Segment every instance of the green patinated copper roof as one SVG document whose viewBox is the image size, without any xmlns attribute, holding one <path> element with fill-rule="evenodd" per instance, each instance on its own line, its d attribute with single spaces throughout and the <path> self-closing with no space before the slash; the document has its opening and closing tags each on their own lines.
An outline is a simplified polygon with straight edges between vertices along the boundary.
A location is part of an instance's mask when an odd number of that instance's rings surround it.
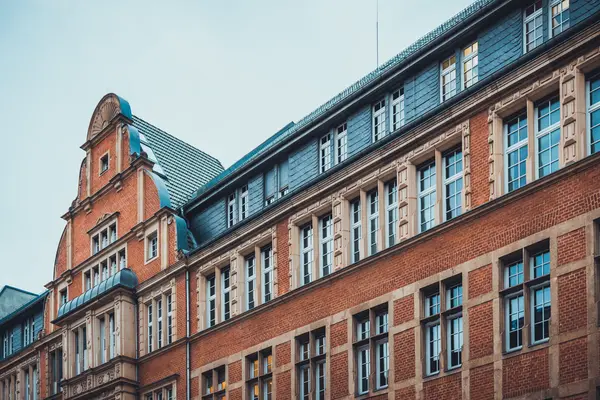
<svg viewBox="0 0 600 400">
<path fill-rule="evenodd" d="M 187 201 L 193 193 L 223 171 L 223 166 L 217 159 L 171 135 L 153 125 L 134 115 L 133 124 L 149 143 L 164 173 L 163 178 L 168 190 L 172 207 L 177 208 Z"/>
<path fill-rule="evenodd" d="M 61 319 L 97 299 L 117 288 L 124 288 L 134 290 L 138 283 L 137 277 L 131 269 L 125 268 L 96 285 L 79 296 L 69 301 L 61 306 L 58 311 L 56 321 Z"/>
<path fill-rule="evenodd" d="M 416 41 L 401 52 L 350 86 L 294 124 L 293 122 L 287 125 L 245 156 L 203 186 L 198 188 L 193 198 L 196 198 L 225 180 L 229 175 L 245 166 L 251 161 L 267 152 L 271 147 L 289 137 L 314 121 L 345 100 L 354 95 L 389 71 L 398 67 L 426 48 L 438 39 L 457 27 L 470 18 L 481 12 L 490 5 L 500 0 L 478 0 L 433 30 Z"/>
</svg>

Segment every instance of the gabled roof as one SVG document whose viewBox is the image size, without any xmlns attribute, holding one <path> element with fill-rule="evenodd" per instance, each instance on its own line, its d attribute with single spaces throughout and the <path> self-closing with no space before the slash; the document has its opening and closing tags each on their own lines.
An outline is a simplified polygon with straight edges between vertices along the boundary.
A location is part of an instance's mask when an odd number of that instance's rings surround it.
<svg viewBox="0 0 600 400">
<path fill-rule="evenodd" d="M 0 292 L 0 320 L 1 320 L 18 309 L 25 304 L 38 296 L 33 293 L 22 290 L 11 286 L 5 285 Z"/>
<path fill-rule="evenodd" d="M 23 303 L 18 307 L 11 312 L 7 314 L 0 317 L 0 327 L 12 319 L 24 313 L 29 310 L 33 307 L 42 302 L 43 302 L 49 293 L 49 291 L 46 291 L 39 295 L 33 294 L 29 292 L 23 291 L 19 289 L 8 286 L 9 288 L 31 295 L 28 300 Z M 0 298 L 2 295 L 6 287 L 0 291 Z"/>
<path fill-rule="evenodd" d="M 177 208 L 187 201 L 193 193 L 223 171 L 223 167 L 219 160 L 175 137 L 134 115 L 132 118 L 134 127 L 146 138 L 165 174 L 163 178 L 169 193 L 172 208 Z"/>
<path fill-rule="evenodd" d="M 84 306 L 99 298 L 117 288 L 125 288 L 130 290 L 134 290 L 138 283 L 137 277 L 131 269 L 125 268 L 101 282 L 96 286 L 88 290 L 79 296 L 65 303 L 59 308 L 55 322 L 63 318 Z"/>
<path fill-rule="evenodd" d="M 500 0 L 478 0 L 439 26 L 416 41 L 401 52 L 326 102 L 294 124 L 293 122 L 287 125 L 238 161 L 203 187 L 198 189 L 194 195 L 194 199 L 199 197 L 204 193 L 224 180 L 234 172 L 241 169 L 253 160 L 264 154 L 276 144 L 281 142 L 293 135 L 330 110 L 367 86 L 389 71 L 398 67 L 448 33 L 470 18 L 473 17 Z"/>
</svg>

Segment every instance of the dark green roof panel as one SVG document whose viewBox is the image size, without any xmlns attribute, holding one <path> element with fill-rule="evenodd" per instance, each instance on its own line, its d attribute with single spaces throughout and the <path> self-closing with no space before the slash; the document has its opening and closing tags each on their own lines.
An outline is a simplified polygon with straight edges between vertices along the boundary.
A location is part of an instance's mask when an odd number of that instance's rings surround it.
<svg viewBox="0 0 600 400">
<path fill-rule="evenodd" d="M 56 320 L 59 320 L 79 309 L 83 306 L 99 298 L 103 295 L 117 288 L 124 288 L 134 290 L 138 283 L 137 277 L 131 269 L 125 268 L 100 283 L 96 286 L 88 290 L 79 296 L 61 306 L 58 311 Z"/>
</svg>

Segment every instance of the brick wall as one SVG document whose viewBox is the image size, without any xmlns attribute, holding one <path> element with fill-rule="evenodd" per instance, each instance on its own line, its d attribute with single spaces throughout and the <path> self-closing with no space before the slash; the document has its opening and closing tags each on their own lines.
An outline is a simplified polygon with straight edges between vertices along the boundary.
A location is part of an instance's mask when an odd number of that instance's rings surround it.
<svg viewBox="0 0 600 400">
<path fill-rule="evenodd" d="M 278 223 L 276 227 L 277 245 L 277 271 L 278 295 L 286 294 L 290 289 L 289 268 L 289 232 L 288 223 L 287 219 Z"/>
<path fill-rule="evenodd" d="M 583 227 L 558 237 L 557 243 L 558 249 L 558 266 L 582 259 L 586 256 L 586 242 L 585 229 Z"/>
<path fill-rule="evenodd" d="M 559 332 L 562 333 L 585 327 L 587 322 L 587 298 L 586 275 L 585 270 L 583 268 L 558 277 L 558 296 L 559 318 Z"/>
<path fill-rule="evenodd" d="M 394 343 L 393 354 L 395 363 L 394 364 L 394 371 L 395 381 L 399 382 L 415 377 L 415 333 L 413 328 L 394 335 Z"/>
<path fill-rule="evenodd" d="M 471 188 L 472 192 L 471 197 L 472 208 L 475 208 L 489 201 L 490 194 L 489 183 L 489 146 L 488 139 L 489 133 L 487 112 L 478 114 L 470 119 L 470 125 L 471 174 Z"/>
<path fill-rule="evenodd" d="M 331 325 L 330 332 L 330 337 L 331 347 L 334 348 L 341 345 L 346 344 L 348 339 L 347 332 L 347 321 L 343 321 L 338 323 Z"/>
<path fill-rule="evenodd" d="M 472 400 L 489 400 L 494 399 L 494 371 L 493 364 L 488 364 L 481 367 L 471 369 L 469 382 L 470 382 L 469 388 L 470 398 Z"/>
<path fill-rule="evenodd" d="M 343 398 L 349 394 L 348 391 L 348 354 L 344 352 L 331 356 L 331 366 L 330 370 L 331 378 L 331 399 Z"/>
<path fill-rule="evenodd" d="M 586 380 L 588 377 L 587 337 L 582 337 L 571 341 L 560 344 L 559 351 L 559 366 L 560 384 L 566 384 L 582 380 Z"/>
<path fill-rule="evenodd" d="M 462 398 L 461 383 L 461 373 L 453 373 L 453 374 L 437 379 L 431 380 L 424 382 L 423 387 L 424 396 L 422 397 L 426 400 L 457 400 Z"/>
<path fill-rule="evenodd" d="M 493 325 L 493 305 L 491 301 L 467 309 L 468 310 L 469 316 L 469 339 L 470 359 L 474 359 L 488 355 L 493 354 L 493 340 L 494 336 Z"/>
<path fill-rule="evenodd" d="M 469 298 L 472 299 L 484 294 L 488 293 L 492 291 L 492 264 L 485 266 L 469 272 L 468 276 L 469 294 Z"/>
<path fill-rule="evenodd" d="M 413 295 L 409 295 L 402 298 L 394 302 L 394 325 L 399 325 L 403 323 L 414 319 L 414 299 Z"/>
<path fill-rule="evenodd" d="M 549 388 L 549 377 L 548 348 L 517 355 L 504 360 L 503 369 L 503 395 L 505 398 L 521 396 L 534 391 L 545 389 Z"/>
</svg>

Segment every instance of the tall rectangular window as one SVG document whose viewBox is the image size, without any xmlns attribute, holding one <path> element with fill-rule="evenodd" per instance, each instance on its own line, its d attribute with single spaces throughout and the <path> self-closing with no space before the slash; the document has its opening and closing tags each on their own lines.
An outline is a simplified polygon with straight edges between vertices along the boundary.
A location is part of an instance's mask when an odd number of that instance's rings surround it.
<svg viewBox="0 0 600 400">
<path fill-rule="evenodd" d="M 443 157 L 444 166 L 444 219 L 449 220 L 460 215 L 462 211 L 463 167 L 462 152 L 463 151 L 459 148 L 446 152 Z"/>
<path fill-rule="evenodd" d="M 152 352 L 153 350 L 153 336 L 154 338 L 153 329 L 153 304 L 154 303 L 150 302 L 147 307 L 147 318 L 148 324 L 147 322 L 148 344 L 148 352 Z"/>
<path fill-rule="evenodd" d="M 320 277 L 328 276 L 331 272 L 333 267 L 333 222 L 332 215 L 328 214 L 319 219 L 320 238 L 320 256 L 321 260 L 320 265 Z"/>
<path fill-rule="evenodd" d="M 436 188 L 436 174 L 435 163 L 432 161 L 419 168 L 418 172 L 419 184 L 418 190 L 419 196 L 419 229 L 421 233 L 431 228 L 435 225 L 435 218 Z"/>
<path fill-rule="evenodd" d="M 233 193 L 228 196 L 227 205 L 227 214 L 228 228 L 232 227 L 236 222 L 236 197 L 235 193 Z"/>
<path fill-rule="evenodd" d="M 173 340 L 173 313 L 172 294 L 170 293 L 166 296 L 167 302 L 167 344 L 171 344 Z"/>
<path fill-rule="evenodd" d="M 202 399 L 211 400 L 225 400 L 227 397 L 227 389 L 226 370 L 225 365 L 212 370 L 202 373 Z"/>
<path fill-rule="evenodd" d="M 536 123 L 537 169 L 537 176 L 540 178 L 558 170 L 559 166 L 560 121 L 560 107 L 559 96 L 538 103 L 535 109 Z"/>
<path fill-rule="evenodd" d="M 426 326 L 426 332 L 425 338 L 426 348 L 426 375 L 432 375 L 438 373 L 440 369 L 441 338 L 440 329 L 440 325 L 439 320 Z"/>
<path fill-rule="evenodd" d="M 331 134 L 329 133 L 321 137 L 319 146 L 320 152 L 320 172 L 322 173 L 327 171 L 332 166 L 331 149 Z"/>
<path fill-rule="evenodd" d="M 226 267 L 221 269 L 221 306 L 222 310 L 221 315 L 223 321 L 229 320 L 231 311 L 230 296 L 230 288 L 231 290 L 230 281 L 230 267 Z"/>
<path fill-rule="evenodd" d="M 527 120 L 526 114 L 521 114 L 508 121 L 505 125 L 505 154 L 506 170 L 507 192 L 513 191 L 526 185 L 526 160 L 528 153 Z"/>
<path fill-rule="evenodd" d="M 392 112 L 392 131 L 396 130 L 403 126 L 405 121 L 405 108 L 404 91 L 404 87 L 399 88 L 399 89 L 392 93 Z"/>
<path fill-rule="evenodd" d="M 286 195 L 288 191 L 288 161 L 284 160 L 265 173 L 264 180 L 264 187 L 265 205 L 271 204 L 280 198 Z"/>
<path fill-rule="evenodd" d="M 555 36 L 559 34 L 569 27 L 570 23 L 570 19 L 569 0 L 551 0 L 550 5 L 551 31 L 551 35 Z"/>
<path fill-rule="evenodd" d="M 24 372 L 25 379 L 24 386 L 24 391 L 25 391 L 24 395 L 24 399 L 26 400 L 30 400 L 30 394 L 31 390 L 30 385 L 30 376 L 28 368 L 26 368 Z"/>
<path fill-rule="evenodd" d="M 273 378 L 272 374 L 273 368 L 273 360 L 271 348 L 269 348 L 253 354 L 246 357 L 246 361 L 248 366 L 247 370 L 248 372 L 246 378 L 247 398 L 253 400 L 270 400 L 272 397 L 272 384 Z"/>
<path fill-rule="evenodd" d="M 256 305 L 256 260 L 254 255 L 251 255 L 245 258 L 246 282 L 246 310 L 252 310 Z"/>
<path fill-rule="evenodd" d="M 600 151 L 600 76 L 599 74 L 587 81 L 587 97 L 588 115 L 587 119 L 589 138 L 589 153 L 593 154 Z"/>
<path fill-rule="evenodd" d="M 105 319 L 100 317 L 99 322 L 99 326 L 100 356 L 100 363 L 105 363 L 106 361 L 107 348 L 106 337 L 106 330 Z"/>
<path fill-rule="evenodd" d="M 348 145 L 347 140 L 347 123 L 345 122 L 338 126 L 335 131 L 335 163 L 338 164 L 346 160 L 348 151 L 347 146 Z"/>
<path fill-rule="evenodd" d="M 519 350 L 525 346 L 530 346 L 549 340 L 549 326 L 551 302 L 550 297 L 550 253 L 548 249 L 548 241 L 521 250 L 521 254 L 511 255 L 509 259 L 502 260 L 503 267 L 503 289 L 501 293 L 504 297 L 505 350 L 509 352 Z M 529 326 L 531 330 L 528 343 L 525 343 L 523 332 L 524 326 Z M 530 306 L 529 312 L 525 312 L 526 305 Z M 528 268 L 524 268 L 527 264 Z"/>
<path fill-rule="evenodd" d="M 396 244 L 398 233 L 398 198 L 397 181 L 396 179 L 392 179 L 385 184 L 386 212 L 386 247 L 390 247 Z"/>
<path fill-rule="evenodd" d="M 463 49 L 462 55 L 463 73 L 463 88 L 465 89 L 478 82 L 478 42 L 475 42 Z"/>
<path fill-rule="evenodd" d="M 162 348 L 163 344 L 163 306 L 162 299 L 160 298 L 156 300 L 157 316 L 157 347 L 158 349 Z"/>
<path fill-rule="evenodd" d="M 351 221 L 351 259 L 353 263 L 358 262 L 361 258 L 361 249 L 362 229 L 361 210 L 361 206 L 360 199 L 356 199 L 350 203 Z"/>
<path fill-rule="evenodd" d="M 325 328 L 320 328 L 296 337 L 296 347 L 297 351 L 296 364 L 296 371 L 298 382 L 298 398 L 303 399 L 309 399 L 324 400 L 327 386 L 326 371 L 326 337 Z"/>
<path fill-rule="evenodd" d="M 53 395 L 57 394 L 59 391 L 59 386 L 62 379 L 63 356 L 62 350 L 60 348 L 50 352 L 49 364 L 50 372 L 50 394 Z M 9 395 L 8 400 L 12 400 Z"/>
<path fill-rule="evenodd" d="M 453 97 L 456 93 L 456 55 L 453 55 L 443 61 L 441 65 L 441 101 L 443 102 Z"/>
<path fill-rule="evenodd" d="M 312 273 L 314 253 L 313 250 L 313 229 L 312 224 L 308 224 L 300 229 L 301 241 L 301 285 L 309 284 L 312 280 Z"/>
<path fill-rule="evenodd" d="M 240 193 L 239 216 L 239 221 L 245 220 L 248 215 L 248 186 L 246 185 L 240 189 Z"/>
<path fill-rule="evenodd" d="M 525 54 L 543 43 L 543 31 L 542 0 L 536 0 L 525 9 L 524 14 L 524 48 Z"/>
<path fill-rule="evenodd" d="M 116 355 L 116 333 L 115 324 L 114 313 L 110 313 L 109 316 L 109 355 L 110 359 L 114 358 Z"/>
<path fill-rule="evenodd" d="M 367 194 L 368 208 L 368 230 L 369 234 L 368 239 L 368 251 L 369 255 L 374 255 L 377 251 L 378 241 L 379 219 L 379 205 L 378 192 L 376 188 Z"/>
<path fill-rule="evenodd" d="M 532 342 L 533 344 L 545 341 L 549 338 L 549 324 L 551 311 L 550 288 L 549 284 L 545 284 L 532 289 L 532 308 L 531 313 L 533 321 L 532 322 Z"/>
<path fill-rule="evenodd" d="M 147 256 L 146 261 L 156 258 L 158 254 L 158 237 L 157 232 L 152 232 L 147 238 Z M 103 280 L 107 278 L 103 276 Z M 104 269 L 103 271 L 103 275 L 104 275 Z"/>
<path fill-rule="evenodd" d="M 262 299 L 263 303 L 270 301 L 273 297 L 273 270 L 272 249 L 271 245 L 261 248 L 262 277 L 263 284 Z"/>
<path fill-rule="evenodd" d="M 216 282 L 214 274 L 206 278 L 206 283 L 207 311 L 206 309 L 207 315 L 207 320 L 206 327 L 213 327 L 216 323 L 216 288 L 215 284 Z"/>
<path fill-rule="evenodd" d="M 376 103 L 373 107 L 373 142 L 377 142 L 386 136 L 387 132 L 386 117 L 386 113 L 385 98 Z"/>
<path fill-rule="evenodd" d="M 360 313 L 354 316 L 354 334 L 353 345 L 357 369 L 357 380 L 356 384 L 358 396 L 368 394 L 371 390 L 379 390 L 388 387 L 389 365 L 388 322 L 388 314 L 387 305 L 383 305 Z M 370 387 L 373 382 L 374 388 Z"/>
</svg>

